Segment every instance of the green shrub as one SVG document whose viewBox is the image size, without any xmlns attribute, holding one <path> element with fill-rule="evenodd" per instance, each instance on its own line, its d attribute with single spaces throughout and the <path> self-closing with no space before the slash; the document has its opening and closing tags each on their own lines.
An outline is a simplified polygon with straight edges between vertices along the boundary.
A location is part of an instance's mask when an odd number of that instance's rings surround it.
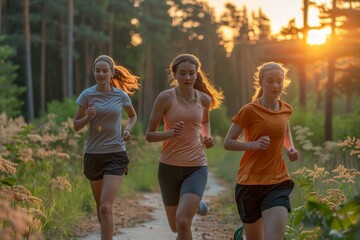
<svg viewBox="0 0 360 240">
<path fill-rule="evenodd" d="M 222 106 L 221 109 L 217 109 L 210 112 L 211 132 L 213 136 L 215 135 L 219 135 L 225 137 L 229 128 L 231 124 L 231 119 L 229 119 L 227 115 L 227 111 L 225 106 Z"/>
</svg>

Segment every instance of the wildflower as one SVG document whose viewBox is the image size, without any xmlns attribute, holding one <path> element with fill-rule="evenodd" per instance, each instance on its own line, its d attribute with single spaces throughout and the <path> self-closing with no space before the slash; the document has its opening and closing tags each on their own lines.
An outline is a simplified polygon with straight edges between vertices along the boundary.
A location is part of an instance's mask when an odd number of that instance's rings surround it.
<svg viewBox="0 0 360 240">
<path fill-rule="evenodd" d="M 313 171 L 309 174 L 312 178 L 313 181 L 322 177 L 326 177 L 324 176 L 329 175 L 329 172 L 324 170 L 326 169 L 322 167 L 318 167 L 316 163 L 314 166 L 314 171 Z"/>
<path fill-rule="evenodd" d="M 360 158 L 360 150 L 351 150 L 350 155 L 352 156 L 353 155 L 357 155 L 357 158 Z"/>
<path fill-rule="evenodd" d="M 324 183 L 329 185 L 333 183 L 337 184 L 341 184 L 339 182 L 334 179 L 330 178 L 331 179 L 327 179 L 323 180 L 323 184 Z"/>
<path fill-rule="evenodd" d="M 36 134 L 28 134 L 27 136 L 29 137 L 30 141 L 35 142 L 42 142 L 42 137 L 40 135 Z"/>
<path fill-rule="evenodd" d="M 54 190 L 61 190 L 61 191 L 65 189 L 70 192 L 71 192 L 71 185 L 67 180 L 65 177 L 59 177 L 55 178 L 54 180 L 54 178 L 50 180 L 51 185 Z"/>
<path fill-rule="evenodd" d="M 21 236 L 27 233 L 29 229 L 32 224 L 32 219 L 27 215 L 25 210 L 22 208 L 18 207 L 14 208 L 14 209 L 10 207 L 9 203 L 5 201 L 0 201 L 0 209 L 2 214 L 0 215 L 0 219 L 3 220 L 8 221 L 13 229 L 14 229 L 15 235 L 17 235 Z"/>
<path fill-rule="evenodd" d="M 21 148 L 19 152 L 21 152 L 18 154 L 20 154 L 19 158 L 26 163 L 30 161 L 33 161 L 33 152 L 32 148 Z"/>
<path fill-rule="evenodd" d="M 58 156 L 64 159 L 69 160 L 70 158 L 69 154 L 58 152 L 60 153 L 57 153 Z"/>
<path fill-rule="evenodd" d="M 47 218 L 46 214 L 42 211 L 38 209 L 30 208 L 26 210 L 28 211 L 27 212 L 36 218 L 42 218 L 47 219 Z"/>
<path fill-rule="evenodd" d="M 339 189 L 329 189 L 325 192 L 327 192 L 327 196 L 323 197 L 322 200 L 325 203 L 334 211 L 338 211 L 340 209 L 340 205 L 346 200 L 346 198 L 343 192 Z"/>
<path fill-rule="evenodd" d="M 353 140 L 354 142 L 355 138 L 350 138 L 352 137 L 347 136 L 347 138 L 342 142 L 337 145 L 342 147 L 346 147 L 350 148 L 353 144 Z M 342 149 L 345 150 L 345 149 L 346 148 Z"/>
<path fill-rule="evenodd" d="M 333 177 L 336 179 L 342 179 L 343 182 L 351 183 L 355 183 L 354 178 L 355 180 L 355 177 L 360 175 L 360 172 L 355 169 L 348 169 L 342 165 L 341 164 L 335 169 L 331 171 L 338 174 L 338 175 Z"/>
<path fill-rule="evenodd" d="M 37 204 L 38 203 L 42 201 L 39 198 L 32 196 L 29 190 L 27 189 L 22 185 L 14 185 L 16 186 L 8 187 L 3 187 L 1 190 L 1 194 L 17 201 L 28 202 Z"/>
<path fill-rule="evenodd" d="M 0 171 L 3 172 L 10 174 L 15 174 L 16 172 L 16 167 L 18 164 L 11 162 L 5 159 L 0 156 Z"/>
</svg>

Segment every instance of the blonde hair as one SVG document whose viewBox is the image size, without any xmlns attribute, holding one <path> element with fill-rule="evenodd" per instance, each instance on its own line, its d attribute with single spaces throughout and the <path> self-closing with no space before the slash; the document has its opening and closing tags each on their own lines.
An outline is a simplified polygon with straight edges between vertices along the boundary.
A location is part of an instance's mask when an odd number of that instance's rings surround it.
<svg viewBox="0 0 360 240">
<path fill-rule="evenodd" d="M 285 94 L 285 89 L 290 85 L 291 81 L 287 76 L 287 74 L 289 70 L 288 68 L 284 67 L 282 63 L 274 62 L 267 62 L 257 67 L 257 70 L 254 75 L 254 79 L 253 86 L 255 90 L 255 92 L 252 98 L 253 101 L 261 97 L 263 92 L 262 91 L 261 82 L 263 81 L 265 73 L 271 70 L 275 69 L 279 70 L 283 73 L 284 77 L 283 82 L 283 89 L 282 93 Z"/>
<path fill-rule="evenodd" d="M 177 86 L 178 84 L 175 76 L 177 69 L 178 65 L 185 62 L 195 65 L 197 72 L 197 77 L 194 86 L 194 88 L 209 95 L 211 98 L 211 103 L 210 110 L 219 108 L 224 98 L 222 90 L 217 90 L 212 82 L 207 77 L 201 67 L 201 63 L 199 59 L 195 55 L 189 54 L 180 54 L 170 63 L 169 72 L 170 72 L 171 86 Z"/>
<path fill-rule="evenodd" d="M 139 77 L 132 74 L 129 70 L 122 66 L 118 65 L 116 65 L 114 61 L 110 56 L 106 55 L 99 55 L 94 61 L 93 65 L 93 69 L 95 69 L 95 66 L 97 62 L 103 61 L 109 64 L 111 70 L 114 74 L 110 82 L 111 85 L 126 92 L 126 93 L 130 95 L 134 94 L 134 90 L 139 90 L 140 88 L 140 84 L 138 83 Z"/>
</svg>

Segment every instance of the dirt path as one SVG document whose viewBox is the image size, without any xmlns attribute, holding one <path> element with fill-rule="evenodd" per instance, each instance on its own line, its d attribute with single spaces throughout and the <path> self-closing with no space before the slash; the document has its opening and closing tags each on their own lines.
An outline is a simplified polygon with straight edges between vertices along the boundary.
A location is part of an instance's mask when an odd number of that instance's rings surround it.
<svg viewBox="0 0 360 240">
<path fill-rule="evenodd" d="M 172 233 L 168 225 L 160 194 L 158 193 L 144 193 L 139 200 L 128 204 L 132 204 L 133 209 L 131 213 L 121 213 L 115 218 L 121 222 L 117 224 L 115 237 L 120 240 L 176 240 L 176 234 Z M 218 240 L 223 239 L 231 239 L 231 232 L 223 226 L 219 226 L 218 216 L 215 216 L 211 210 L 213 200 L 219 196 L 224 188 L 218 182 L 210 172 L 208 180 L 207 188 L 204 195 L 204 200 L 208 205 L 210 210 L 207 216 L 203 217 L 196 215 L 194 219 L 193 228 L 193 236 L 194 240 L 201 239 L 214 239 Z M 88 223 L 86 224 L 87 230 L 94 232 L 83 236 L 74 239 L 78 240 L 99 240 L 100 238 L 98 223 L 92 219 L 92 224 Z M 132 214 L 135 218 L 128 219 L 126 214 Z M 125 205 L 123 201 L 121 205 Z"/>
</svg>

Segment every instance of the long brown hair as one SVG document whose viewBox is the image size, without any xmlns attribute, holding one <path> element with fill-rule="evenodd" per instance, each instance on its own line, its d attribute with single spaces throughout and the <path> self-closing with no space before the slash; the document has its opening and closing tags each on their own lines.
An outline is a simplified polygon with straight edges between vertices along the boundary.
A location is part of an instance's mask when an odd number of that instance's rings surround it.
<svg viewBox="0 0 360 240">
<path fill-rule="evenodd" d="M 264 78 L 265 72 L 275 69 L 279 70 L 283 73 L 284 77 L 283 84 L 283 93 L 282 91 L 283 95 L 285 92 L 284 90 L 290 85 L 291 81 L 287 76 L 288 70 L 288 68 L 284 67 L 282 63 L 274 62 L 267 62 L 257 67 L 257 70 L 254 75 L 254 79 L 253 86 L 255 90 L 255 92 L 252 98 L 253 101 L 261 97 L 263 93 L 262 91 L 261 82 L 262 82 Z"/>
<path fill-rule="evenodd" d="M 179 54 L 170 64 L 169 70 L 171 81 L 171 86 L 177 86 L 178 84 L 176 78 L 175 80 L 175 76 L 177 69 L 178 65 L 185 62 L 188 62 L 196 66 L 197 72 L 197 77 L 194 86 L 194 88 L 209 95 L 211 98 L 211 103 L 210 110 L 219 108 L 224 98 L 222 90 L 217 90 L 211 80 L 207 78 L 206 74 L 204 72 L 201 67 L 201 63 L 199 59 L 195 55 L 189 54 Z"/>
<path fill-rule="evenodd" d="M 134 91 L 140 89 L 140 84 L 138 83 L 139 77 L 135 75 L 132 74 L 129 70 L 124 67 L 120 65 L 116 65 L 114 61 L 110 56 L 106 55 L 100 55 L 95 59 L 93 64 L 93 68 L 95 68 L 96 63 L 103 61 L 109 64 L 111 70 L 114 74 L 111 80 L 110 84 L 114 87 L 115 87 L 124 91 L 128 94 L 130 95 L 134 94 Z"/>
</svg>

